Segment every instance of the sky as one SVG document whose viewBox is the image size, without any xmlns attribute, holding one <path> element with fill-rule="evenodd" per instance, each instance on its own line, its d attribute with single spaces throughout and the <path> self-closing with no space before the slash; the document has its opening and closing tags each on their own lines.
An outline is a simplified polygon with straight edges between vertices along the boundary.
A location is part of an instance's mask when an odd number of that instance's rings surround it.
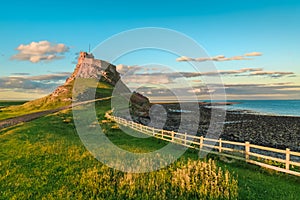
<svg viewBox="0 0 300 200">
<path fill-rule="evenodd" d="M 296 0 L 224 1 L 218 0 L 204 1 L 200 0 L 196 1 L 109 1 L 91 0 L 86 2 L 82 1 L 40 1 L 29 0 L 25 1 L 6 1 L 1 3 L 0 22 L 1 29 L 0 62 L 0 99 L 35 99 L 49 94 L 58 86 L 62 84 L 75 68 L 78 52 L 83 51 L 88 51 L 90 44 L 92 51 L 100 44 L 115 35 L 128 30 L 146 27 L 157 27 L 173 30 L 190 38 L 202 47 L 207 55 L 176 55 L 158 50 L 145 49 L 131 52 L 114 60 L 107 60 L 116 65 L 123 76 L 123 80 L 133 88 L 153 97 L 157 94 L 168 93 L 172 88 L 183 89 L 184 84 L 191 84 L 187 90 L 206 98 L 221 88 L 225 88 L 227 99 L 300 99 L 300 36 L 300 2 Z M 215 70 L 202 72 L 194 71 L 189 67 L 195 63 L 199 65 L 214 65 Z M 216 83 L 213 89 L 207 89 L 205 78 L 219 76 L 223 83 Z M 175 72 L 180 73 L 183 77 L 174 76 Z M 175 81 L 182 83 L 174 86 Z M 147 86 L 139 89 L 140 85 Z"/>
</svg>

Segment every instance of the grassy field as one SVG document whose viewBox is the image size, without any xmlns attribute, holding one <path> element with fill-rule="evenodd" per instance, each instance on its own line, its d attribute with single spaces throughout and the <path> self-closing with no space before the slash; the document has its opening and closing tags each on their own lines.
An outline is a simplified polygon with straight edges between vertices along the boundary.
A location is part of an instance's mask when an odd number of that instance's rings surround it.
<svg viewBox="0 0 300 200">
<path fill-rule="evenodd" d="M 184 182 L 181 178 L 170 179 L 170 173 L 175 177 L 185 171 L 189 166 L 193 166 L 193 160 L 197 160 L 197 150 L 188 150 L 176 163 L 165 169 L 154 173 L 138 175 L 129 175 L 110 169 L 99 162 L 87 151 L 81 142 L 75 130 L 70 110 L 41 118 L 28 123 L 7 129 L 0 132 L 0 199 L 97 199 L 126 199 L 147 199 L 147 195 L 144 191 L 148 191 L 148 198 L 154 196 L 158 199 L 166 198 L 171 199 L 168 195 L 180 194 L 182 199 L 197 197 L 195 192 L 188 191 L 180 185 L 186 185 L 192 181 Z M 222 168 L 222 181 L 228 169 L 230 173 L 228 182 L 218 187 L 207 185 L 203 188 L 222 188 L 226 191 L 231 191 L 232 199 L 236 190 L 235 179 L 238 185 L 238 199 L 299 199 L 300 178 L 271 172 L 258 167 L 239 162 L 231 164 L 225 163 L 215 156 L 208 156 L 215 161 L 208 166 L 216 165 Z M 146 152 L 159 149 L 168 143 L 154 138 L 143 139 L 131 137 L 125 134 L 120 130 L 111 128 L 116 124 L 110 123 L 100 124 L 112 142 L 124 149 L 134 152 Z M 97 103 L 99 120 L 103 120 L 103 114 L 109 109 L 110 101 Z M 199 174 L 204 170 L 200 167 Z M 201 165 L 200 161 L 197 166 Z"/>
<path fill-rule="evenodd" d="M 24 101 L 20 100 L 21 101 L 14 100 L 16 101 L 10 100 L 0 100 L 0 108 L 3 107 L 11 106 L 16 105 L 21 105 L 27 102 L 28 101 L 22 100 Z"/>
</svg>

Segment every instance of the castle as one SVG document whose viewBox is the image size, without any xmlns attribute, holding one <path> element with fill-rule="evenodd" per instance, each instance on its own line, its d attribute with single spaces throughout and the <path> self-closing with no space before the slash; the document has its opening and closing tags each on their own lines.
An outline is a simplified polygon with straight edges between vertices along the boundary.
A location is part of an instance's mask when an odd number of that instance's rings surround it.
<svg viewBox="0 0 300 200">
<path fill-rule="evenodd" d="M 81 51 L 78 59 L 78 64 L 80 64 L 86 59 L 84 58 L 89 58 L 94 59 L 94 57 L 92 53 L 82 52 Z"/>
</svg>

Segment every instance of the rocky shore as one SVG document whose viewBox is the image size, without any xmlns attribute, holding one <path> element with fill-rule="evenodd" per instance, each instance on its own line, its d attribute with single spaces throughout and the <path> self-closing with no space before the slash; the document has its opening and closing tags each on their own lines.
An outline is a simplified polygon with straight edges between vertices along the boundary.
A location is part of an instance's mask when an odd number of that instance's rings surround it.
<svg viewBox="0 0 300 200">
<path fill-rule="evenodd" d="M 155 111 L 150 114 L 151 121 L 165 121 L 163 128 L 167 130 L 171 130 L 178 131 L 179 127 L 182 127 L 183 129 L 188 131 L 194 129 L 198 125 L 197 135 L 201 135 L 206 136 L 209 130 L 210 122 L 218 123 L 224 126 L 223 127 L 219 137 L 226 140 L 241 142 L 249 141 L 250 143 L 265 146 L 282 149 L 289 148 L 294 151 L 300 151 L 300 117 L 278 116 L 270 116 L 266 115 L 252 114 L 242 111 L 229 111 L 225 112 L 215 108 L 214 112 L 218 112 L 226 114 L 225 121 L 211 118 L 212 109 L 199 104 L 199 110 L 200 116 L 196 114 L 195 105 L 184 103 L 184 110 L 177 104 L 167 103 L 169 104 L 155 104 L 151 106 L 156 107 L 157 116 L 156 114 L 154 118 Z M 184 122 L 182 125 L 181 121 L 183 114 L 189 123 Z M 161 123 L 151 123 L 150 121 L 150 125 L 161 125 Z M 145 120 L 143 123 L 149 123 Z M 165 115 L 161 114 L 165 111 Z"/>
</svg>

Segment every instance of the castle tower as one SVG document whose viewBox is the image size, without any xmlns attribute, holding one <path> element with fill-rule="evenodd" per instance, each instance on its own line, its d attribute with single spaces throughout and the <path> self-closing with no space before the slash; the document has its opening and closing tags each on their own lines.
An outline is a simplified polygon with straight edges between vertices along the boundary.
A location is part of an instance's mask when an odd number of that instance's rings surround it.
<svg viewBox="0 0 300 200">
<path fill-rule="evenodd" d="M 90 58 L 94 59 L 94 57 L 92 53 L 82 52 L 80 52 L 78 60 L 78 64 L 81 64 L 84 60 L 86 58 Z"/>
</svg>

